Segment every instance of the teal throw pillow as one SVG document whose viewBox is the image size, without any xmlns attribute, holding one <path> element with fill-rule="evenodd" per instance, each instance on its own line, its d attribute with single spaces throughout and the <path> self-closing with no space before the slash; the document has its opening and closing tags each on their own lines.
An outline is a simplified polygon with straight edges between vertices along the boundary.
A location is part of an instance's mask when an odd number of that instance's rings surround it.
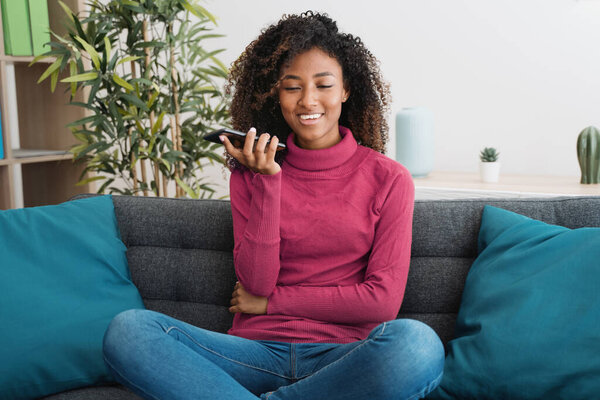
<svg viewBox="0 0 600 400">
<path fill-rule="evenodd" d="M 126 256 L 126 248 L 120 237 L 111 196 L 100 196 L 70 201 L 59 205 L 0 211 L 0 320 L 2 324 L 0 331 L 0 399 L 19 399 L 34 398 L 78 387 L 114 381 L 105 366 L 102 353 L 102 339 L 109 322 L 119 312 L 133 308 L 145 308 L 139 293 L 131 281 Z"/>
<path fill-rule="evenodd" d="M 449 342 L 443 377 L 440 385 L 427 399 L 591 399 L 600 397 L 600 228 L 586 228 L 572 229 L 548 224 L 499 208 L 485 206 L 478 238 L 478 255 L 468 274 L 456 323 L 455 338 Z"/>
</svg>

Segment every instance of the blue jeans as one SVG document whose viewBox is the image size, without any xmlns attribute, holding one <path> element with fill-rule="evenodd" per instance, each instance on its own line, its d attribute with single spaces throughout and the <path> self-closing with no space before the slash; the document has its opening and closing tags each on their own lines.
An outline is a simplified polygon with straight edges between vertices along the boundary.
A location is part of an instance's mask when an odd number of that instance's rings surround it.
<svg viewBox="0 0 600 400">
<path fill-rule="evenodd" d="M 373 329 L 366 339 L 345 344 L 327 343 L 292 343 L 263 340 L 252 340 L 203 329 L 154 311 L 137 309 L 122 312 L 112 320 L 104 337 L 104 356 L 106 364 L 116 380 L 144 398 L 151 399 L 191 399 L 280 400 L 287 399 L 308 400 L 331 399 L 350 400 L 386 400 L 417 399 L 423 397 L 437 387 L 442 377 L 444 358 L 443 345 L 434 331 L 424 323 L 409 319 L 399 319 L 382 323 Z"/>
</svg>

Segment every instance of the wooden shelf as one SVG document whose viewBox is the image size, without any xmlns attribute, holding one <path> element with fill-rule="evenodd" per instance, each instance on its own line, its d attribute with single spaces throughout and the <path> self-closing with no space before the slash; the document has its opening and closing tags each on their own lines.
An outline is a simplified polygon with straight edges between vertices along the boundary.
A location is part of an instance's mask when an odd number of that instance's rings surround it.
<svg viewBox="0 0 600 400">
<path fill-rule="evenodd" d="M 73 155 L 67 151 L 74 145 L 78 143 L 66 125 L 87 115 L 85 109 L 69 105 L 68 84 L 59 83 L 53 94 L 50 90 L 50 78 L 37 85 L 39 77 L 55 59 L 51 56 L 29 67 L 34 56 L 13 56 L 4 54 L 4 40 L 0 19 L 0 108 L 2 116 L 2 138 L 6 157 L 0 161 L 0 210 L 5 209 L 62 203 L 78 193 L 92 192 L 92 185 L 75 186 L 85 166 L 72 163 Z M 60 35 L 64 35 L 63 21 L 67 17 L 57 1 L 49 0 L 48 7 L 50 29 Z M 75 12 L 84 10 L 86 0 L 63 0 L 65 4 Z"/>
<path fill-rule="evenodd" d="M 39 163 L 72 159 L 73 159 L 73 154 L 66 151 L 54 150 L 44 150 L 22 149 L 13 149 L 12 153 L 15 163 L 25 164 L 28 163 Z"/>
<path fill-rule="evenodd" d="M 4 55 L 0 55 L 0 61 L 3 61 L 15 63 L 29 63 L 33 61 L 34 60 L 34 56 L 16 56 Z M 48 57 L 38 61 L 38 62 L 43 63 L 48 63 L 50 64 L 52 63 L 57 59 L 53 57 Z"/>
</svg>

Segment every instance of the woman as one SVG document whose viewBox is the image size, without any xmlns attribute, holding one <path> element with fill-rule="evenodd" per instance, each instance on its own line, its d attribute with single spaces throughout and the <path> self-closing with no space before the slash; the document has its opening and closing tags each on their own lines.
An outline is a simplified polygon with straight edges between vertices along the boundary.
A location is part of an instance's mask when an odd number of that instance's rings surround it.
<svg viewBox="0 0 600 400">
<path fill-rule="evenodd" d="M 325 15 L 309 12 L 285 17 L 262 32 L 233 65 L 228 86 L 233 93 L 231 112 L 235 129 L 250 129 L 244 142 L 237 145 L 222 137 L 231 171 L 230 194 L 234 228 L 234 263 L 238 280 L 232 294 L 230 312 L 235 313 L 232 328 L 225 334 L 208 331 L 152 311 L 132 310 L 117 315 L 105 335 L 105 359 L 116 379 L 144 397 L 164 399 L 386 399 L 417 399 L 425 396 L 441 382 L 445 350 L 433 329 L 416 320 L 396 319 L 404 294 L 410 258 L 414 188 L 409 172 L 400 164 L 383 155 L 388 129 L 385 116 L 389 103 L 389 90 L 382 80 L 377 61 L 356 36 L 339 33 L 335 22 Z M 288 146 L 284 151 L 276 151 L 280 140 Z"/>
</svg>

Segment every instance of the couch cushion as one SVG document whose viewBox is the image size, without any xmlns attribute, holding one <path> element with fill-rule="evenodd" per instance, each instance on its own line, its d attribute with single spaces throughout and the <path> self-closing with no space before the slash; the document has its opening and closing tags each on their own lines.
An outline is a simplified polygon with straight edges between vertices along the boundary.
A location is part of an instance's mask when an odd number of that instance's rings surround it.
<svg viewBox="0 0 600 400">
<path fill-rule="evenodd" d="M 43 398 L 43 400 L 141 400 L 143 398 L 134 393 L 128 388 L 119 384 L 115 384 L 113 385 L 107 385 L 83 388 L 66 391 L 61 393 L 48 396 Z"/>
<path fill-rule="evenodd" d="M 3 324 L 0 336 L 0 398 L 33 398 L 69 389 L 113 380 L 105 366 L 102 354 L 102 341 L 105 330 L 113 317 L 123 310 L 144 307 L 139 292 L 131 282 L 125 253 L 127 249 L 120 239 L 111 196 L 100 196 L 72 201 L 59 205 L 0 211 L 0 320 Z"/>
<path fill-rule="evenodd" d="M 600 297 L 597 292 L 600 279 L 600 228 L 569 229 L 561 226 L 547 224 L 500 208 L 485 206 L 478 241 L 478 256 L 468 274 L 456 323 L 456 338 L 450 341 L 443 379 L 438 389 L 427 398 L 437 399 L 462 398 L 493 399 L 505 398 L 524 399 L 586 399 L 596 397 L 600 390 L 600 359 L 595 355 L 600 354 Z"/>
</svg>

